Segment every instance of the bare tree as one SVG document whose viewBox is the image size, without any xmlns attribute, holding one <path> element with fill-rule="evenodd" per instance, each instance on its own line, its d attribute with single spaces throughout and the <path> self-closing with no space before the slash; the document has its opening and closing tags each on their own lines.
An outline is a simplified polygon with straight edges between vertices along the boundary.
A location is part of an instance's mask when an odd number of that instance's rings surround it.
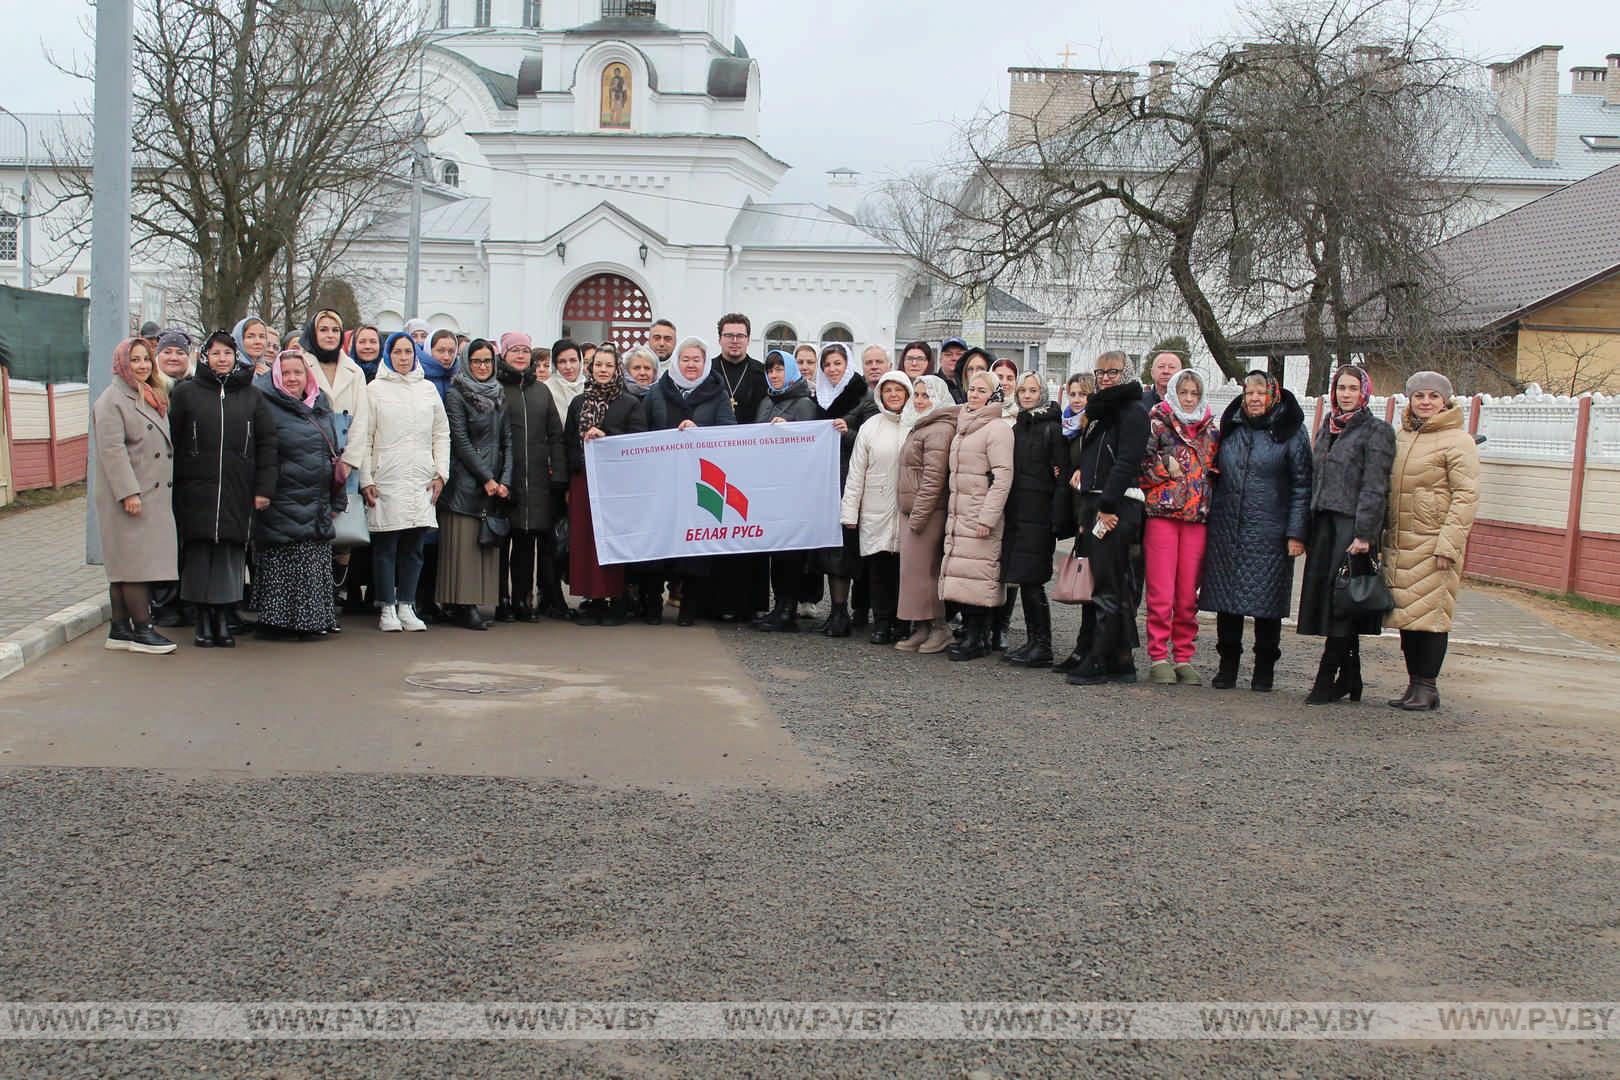
<svg viewBox="0 0 1620 1080">
<path fill-rule="evenodd" d="M 1613 393 L 1620 385 L 1620 350 L 1609 336 L 1569 331 L 1529 331 L 1521 329 L 1519 335 L 1518 363 L 1511 384 L 1520 393 L 1533 382 L 1549 394 L 1575 396 L 1584 393 Z"/>
<path fill-rule="evenodd" d="M 936 274 L 958 284 L 1014 281 L 1067 283 L 1091 316 L 1165 311 L 1172 299 L 1226 374 L 1236 377 L 1246 368 L 1231 339 L 1234 330 L 1297 307 L 1310 339 L 1313 389 L 1324 386 L 1333 361 L 1348 353 L 1352 320 L 1386 304 L 1376 282 L 1397 281 L 1407 321 L 1440 289 L 1424 252 L 1444 233 L 1471 190 L 1460 156 L 1467 146 L 1465 123 L 1469 65 L 1451 55 L 1433 31 L 1433 11 L 1412 0 L 1279 0 L 1247 15 L 1242 35 L 1156 65 L 1145 83 L 1131 71 L 1058 73 L 1052 96 L 969 125 L 962 150 L 971 178 L 948 195 L 913 182 L 892 187 L 875 207 L 874 224 Z M 914 226 L 946 210 L 954 217 L 949 228 Z M 930 250 L 912 242 L 918 232 L 945 240 Z"/>
<path fill-rule="evenodd" d="M 407 176 L 416 117 L 413 89 L 421 41 L 415 30 L 420 6 L 413 0 L 141 0 L 134 46 L 133 243 L 148 256 L 196 275 L 196 315 L 204 326 L 229 326 L 257 297 L 279 292 L 284 323 L 299 317 L 360 226 L 378 212 L 396 182 Z M 68 186 L 63 198 L 79 204 L 79 232 L 87 232 L 90 199 L 87 145 L 53 149 Z M 282 273 L 281 289 L 266 289 Z"/>
</svg>

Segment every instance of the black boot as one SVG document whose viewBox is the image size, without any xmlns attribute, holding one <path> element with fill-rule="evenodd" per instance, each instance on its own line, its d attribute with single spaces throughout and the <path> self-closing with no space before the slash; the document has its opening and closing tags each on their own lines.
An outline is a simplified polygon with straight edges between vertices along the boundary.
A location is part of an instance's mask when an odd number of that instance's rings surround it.
<svg viewBox="0 0 1620 1080">
<path fill-rule="evenodd" d="M 108 624 L 108 633 L 103 649 L 110 651 L 130 651 L 131 633 L 131 620 L 126 618 L 111 618 Z"/>
<path fill-rule="evenodd" d="M 1258 692 L 1269 692 L 1273 689 L 1274 671 L 1276 662 L 1280 657 L 1280 648 L 1263 646 L 1257 644 L 1254 650 L 1254 667 L 1251 680 L 1251 689 Z"/>
<path fill-rule="evenodd" d="M 234 648 L 236 644 L 230 625 L 228 612 L 226 607 L 221 605 L 210 606 L 214 646 L 220 648 Z"/>
<path fill-rule="evenodd" d="M 1044 588 L 1036 586 L 1027 586 L 1022 589 L 1022 604 L 1028 638 L 1024 646 L 1003 656 L 1004 662 L 1027 667 L 1047 667 L 1052 665 L 1053 655 L 1051 644 L 1051 612 Z"/>
<path fill-rule="evenodd" d="M 1361 670 L 1359 647 L 1359 636 L 1353 636 L 1349 638 L 1347 650 L 1334 686 L 1335 700 L 1346 697 L 1353 702 L 1361 701 L 1364 688 Z"/>
<path fill-rule="evenodd" d="M 992 652 L 991 641 L 995 613 L 992 609 L 988 611 L 977 611 L 963 614 L 964 633 L 962 638 L 945 650 L 949 659 L 953 661 L 971 661 L 988 655 Z"/>
<path fill-rule="evenodd" d="M 696 617 L 697 598 L 692 594 L 696 590 L 683 589 L 678 608 L 677 626 L 688 627 L 695 625 Z"/>
<path fill-rule="evenodd" d="M 823 626 L 822 633 L 829 637 L 849 637 L 851 633 L 852 620 L 846 603 L 834 601 L 831 605 L 829 617 Z"/>
<path fill-rule="evenodd" d="M 484 619 L 478 606 L 472 604 L 460 605 L 455 618 L 456 624 L 470 630 L 485 631 L 489 630 L 489 623 Z"/>
<path fill-rule="evenodd" d="M 1242 650 L 1242 620 L 1238 618 L 1234 632 L 1228 632 L 1224 625 L 1226 618 L 1218 615 L 1217 622 L 1217 641 L 1218 671 L 1211 681 L 1211 687 L 1221 690 L 1233 689 L 1236 685 Z"/>
<path fill-rule="evenodd" d="M 1328 637 L 1326 641 L 1312 688 L 1305 699 L 1307 705 L 1327 704 L 1339 700 L 1343 695 L 1335 691 L 1346 653 L 1345 642 L 1342 638 Z"/>
<path fill-rule="evenodd" d="M 661 587 L 653 590 L 643 589 L 641 599 L 641 618 L 646 625 L 657 626 L 662 624 L 663 595 Z"/>
<path fill-rule="evenodd" d="M 990 649 L 1003 652 L 1006 648 L 1006 638 L 1017 594 L 1010 596 L 997 608 L 988 613 L 987 628 Z"/>
<path fill-rule="evenodd" d="M 215 646 L 213 616 L 211 605 L 197 604 L 194 639 L 194 646 L 200 648 L 211 648 Z"/>
<path fill-rule="evenodd" d="M 869 642 L 875 645 L 893 645 L 897 639 L 896 637 L 893 619 L 885 616 L 878 616 L 875 621 L 875 627 L 869 638 Z"/>
<path fill-rule="evenodd" d="M 494 619 L 498 622 L 509 623 L 516 621 L 517 617 L 514 606 L 506 602 L 501 602 L 497 604 L 494 615 Z"/>
<path fill-rule="evenodd" d="M 138 624 L 129 621 L 127 626 L 129 635 L 128 646 L 130 651 L 138 653 L 160 655 L 174 652 L 177 647 L 175 643 L 161 634 L 150 623 Z"/>
<path fill-rule="evenodd" d="M 221 624 L 227 637 L 234 634 L 241 633 L 248 628 L 247 622 L 243 619 L 237 605 L 224 605 L 220 610 Z"/>
<path fill-rule="evenodd" d="M 603 614 L 602 625 L 608 627 L 616 627 L 623 626 L 626 621 L 627 601 L 624 596 L 611 598 L 606 604 L 606 608 Z"/>
</svg>

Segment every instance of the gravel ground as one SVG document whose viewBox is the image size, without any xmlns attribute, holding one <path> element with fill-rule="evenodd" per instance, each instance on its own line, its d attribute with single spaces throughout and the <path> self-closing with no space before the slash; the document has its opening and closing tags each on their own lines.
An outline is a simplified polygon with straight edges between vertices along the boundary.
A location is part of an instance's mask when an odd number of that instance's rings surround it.
<svg viewBox="0 0 1620 1080">
<path fill-rule="evenodd" d="M 1620 922 L 1613 897 L 1617 825 L 1613 736 L 1560 745 L 1512 710 L 1458 706 L 1420 717 L 1383 708 L 1400 660 L 1388 641 L 1367 646 L 1379 702 L 1307 711 L 1299 706 L 1315 651 L 1287 636 L 1278 694 L 1141 687 L 1085 690 L 986 660 L 968 666 L 866 645 L 721 628 L 796 740 L 826 765 L 828 783 L 809 793 L 766 790 L 695 797 L 491 778 L 320 775 L 251 780 L 117 770 L 0 770 L 4 857 L 0 872 L 0 994 L 11 999 L 462 999 L 1233 1000 L 1615 999 L 1620 996 Z M 0 1076 L 701 1076 L 1262 1076 L 1559 1077 L 1616 1074 L 1620 1053 L 1598 1044 L 1506 1043 L 981 1043 L 16 1043 L 0 1046 Z"/>
</svg>

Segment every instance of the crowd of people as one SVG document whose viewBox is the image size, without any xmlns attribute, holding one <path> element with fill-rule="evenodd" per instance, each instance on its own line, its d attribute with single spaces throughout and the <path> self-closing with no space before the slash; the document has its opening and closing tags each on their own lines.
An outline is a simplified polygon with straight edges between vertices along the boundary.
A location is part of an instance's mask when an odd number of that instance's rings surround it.
<svg viewBox="0 0 1620 1080">
<path fill-rule="evenodd" d="M 321 310 L 299 332 L 279 337 L 257 316 L 195 342 L 185 330 L 148 327 L 113 353 L 114 382 L 94 405 L 97 510 L 113 612 L 106 648 L 164 654 L 177 646 L 156 628 L 194 622 L 196 648 L 233 648 L 251 607 L 256 637 L 314 640 L 340 633 L 339 611 L 374 613 L 382 632 L 422 631 L 434 620 L 478 631 L 494 622 L 661 623 L 668 598 L 682 627 L 703 619 L 749 623 L 761 632 L 800 632 L 803 607 L 829 603 L 820 633 L 843 638 L 870 626 L 870 643 L 967 662 L 999 653 L 1007 665 L 1056 671 L 1076 685 L 1137 681 L 1138 610 L 1144 602 L 1149 682 L 1195 686 L 1199 610 L 1215 613 L 1216 689 L 1238 685 L 1246 622 L 1252 622 L 1250 688 L 1271 691 L 1298 559 L 1304 562 L 1297 630 L 1325 640 L 1308 704 L 1361 699 L 1360 636 L 1398 628 L 1409 686 L 1393 707 L 1433 709 L 1477 494 L 1478 456 L 1446 376 L 1425 370 L 1410 377 L 1398 432 L 1370 411 L 1372 380 L 1356 365 L 1339 368 L 1314 439 L 1299 401 L 1263 369 L 1247 373 L 1239 396 L 1216 418 L 1201 377 L 1172 352 L 1153 356 L 1144 387 L 1121 350 L 1106 352 L 1054 402 L 1042 377 L 959 339 L 905 344 L 896 362 L 884 346 L 808 345 L 750 358 L 751 320 L 731 313 L 717 321 L 718 352 L 661 318 L 636 348 L 561 340 L 541 349 L 522 331 L 472 339 L 414 320 L 393 334 Z M 598 438 L 650 430 L 830 421 L 841 437 L 842 545 L 831 549 L 603 565 L 596 557 L 584 444 Z M 1065 657 L 1054 651 L 1048 586 L 1058 574 L 1058 599 L 1081 604 L 1079 636 Z M 1018 603 L 1027 634 L 1015 648 L 1006 639 Z"/>
</svg>

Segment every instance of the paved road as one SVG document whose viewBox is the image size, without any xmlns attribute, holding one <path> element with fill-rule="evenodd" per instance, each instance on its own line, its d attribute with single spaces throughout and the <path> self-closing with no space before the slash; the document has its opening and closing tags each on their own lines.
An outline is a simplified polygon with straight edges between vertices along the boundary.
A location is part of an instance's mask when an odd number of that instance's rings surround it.
<svg viewBox="0 0 1620 1080">
<path fill-rule="evenodd" d="M 101 567 L 85 565 L 85 499 L 79 498 L 23 511 L 10 512 L 0 516 L 0 632 L 2 638 L 65 607 L 93 597 L 106 597 L 106 577 Z"/>
<path fill-rule="evenodd" d="M 8 823 L 0 869 L 0 996 L 15 999 L 288 999 L 1399 1000 L 1614 999 L 1620 976 L 1613 884 L 1620 824 L 1613 664 L 1458 648 L 1447 665 L 1443 712 L 1410 716 L 1375 703 L 1401 685 L 1392 642 L 1368 644 L 1369 702 L 1307 711 L 1298 702 L 1315 657 L 1287 640 L 1279 694 L 1143 686 L 1080 691 L 1047 674 L 898 654 L 861 643 L 700 628 L 591 630 L 552 625 L 386 638 L 359 625 L 336 641 L 141 658 L 104 653 L 85 639 L 0 684 L 0 820 Z M 1616 1051 L 1589 1044 L 1118 1043 L 532 1044 L 528 1043 L 0 1044 L 0 1076 L 846 1076 L 1289 1075 L 1570 1077 L 1616 1074 Z M 474 697 L 463 691 L 497 670 L 526 682 Z"/>
</svg>

